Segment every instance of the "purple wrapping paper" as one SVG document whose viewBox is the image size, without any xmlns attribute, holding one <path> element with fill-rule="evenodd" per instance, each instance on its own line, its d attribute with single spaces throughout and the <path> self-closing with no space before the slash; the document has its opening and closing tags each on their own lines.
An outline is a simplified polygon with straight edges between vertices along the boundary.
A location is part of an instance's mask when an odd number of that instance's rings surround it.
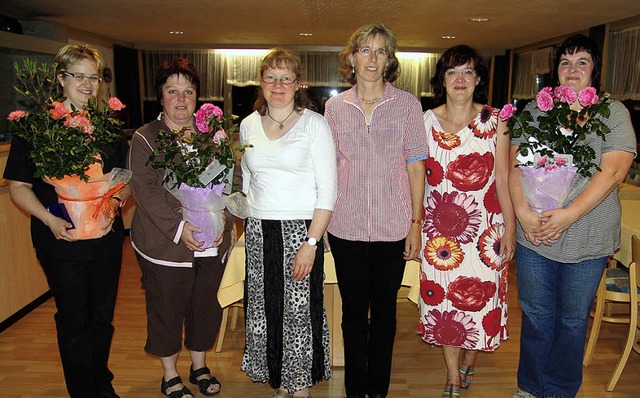
<svg viewBox="0 0 640 398">
<path fill-rule="evenodd" d="M 560 208 L 564 205 L 570 190 L 572 182 L 575 177 L 577 172 L 577 168 L 572 166 L 557 166 L 553 168 L 535 168 L 532 166 L 520 166 L 522 173 L 520 179 L 523 190 L 531 209 L 539 213 L 550 210 Z"/>
<path fill-rule="evenodd" d="M 200 242 L 204 241 L 203 249 L 211 248 L 215 239 L 224 229 L 224 213 L 225 203 L 220 191 L 209 188 L 197 188 L 182 184 L 178 188 L 177 196 L 183 207 L 182 211 L 184 219 L 192 225 L 201 229 L 202 233 L 194 233 L 194 238 Z"/>
</svg>

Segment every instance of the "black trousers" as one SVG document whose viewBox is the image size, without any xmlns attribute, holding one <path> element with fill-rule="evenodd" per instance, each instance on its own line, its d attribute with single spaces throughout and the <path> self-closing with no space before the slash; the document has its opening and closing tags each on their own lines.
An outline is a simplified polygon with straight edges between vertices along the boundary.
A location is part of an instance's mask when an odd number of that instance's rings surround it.
<svg viewBox="0 0 640 398">
<path fill-rule="evenodd" d="M 109 355 L 114 328 L 112 324 L 122 257 L 121 248 L 114 248 L 113 254 L 107 257 L 95 258 L 89 261 L 59 260 L 39 254 L 38 258 L 44 270 L 58 310 L 54 316 L 56 324 L 58 344 L 68 393 L 73 398 L 94 398 L 114 390 L 111 384 L 114 376 L 108 367 Z"/>
<path fill-rule="evenodd" d="M 371 396 L 378 394 L 387 395 L 389 386 L 394 341 L 396 329 L 396 312 L 397 296 L 404 272 L 405 262 L 403 255 L 405 241 L 389 242 L 365 242 L 344 240 L 329 234 L 329 240 L 334 258 L 339 288 L 343 303 L 342 327 L 344 342 L 345 366 L 345 387 L 347 395 L 361 397 L 367 394 Z"/>
</svg>

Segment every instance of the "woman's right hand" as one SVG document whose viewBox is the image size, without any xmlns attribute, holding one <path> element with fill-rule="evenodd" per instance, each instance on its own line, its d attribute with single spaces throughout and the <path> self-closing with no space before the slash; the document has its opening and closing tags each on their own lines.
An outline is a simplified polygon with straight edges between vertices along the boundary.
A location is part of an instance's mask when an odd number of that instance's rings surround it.
<svg viewBox="0 0 640 398">
<path fill-rule="evenodd" d="M 48 212 L 49 216 L 45 218 L 44 222 L 50 229 L 52 233 L 57 240 L 61 239 L 70 242 L 78 240 L 71 235 L 67 229 L 72 227 L 73 225 L 67 221 L 52 214 Z"/>
<path fill-rule="evenodd" d="M 526 239 L 532 244 L 536 246 L 540 246 L 543 242 L 536 238 L 536 234 L 534 231 L 541 227 L 542 223 L 538 213 L 529 210 L 519 215 L 518 219 L 522 227 Z"/>
<path fill-rule="evenodd" d="M 200 233 L 201 229 L 186 222 L 185 223 L 182 232 L 181 236 L 181 240 L 186 247 L 191 251 L 196 251 L 201 252 L 205 250 L 200 247 L 205 243 L 196 240 L 193 235 L 195 233 Z"/>
</svg>

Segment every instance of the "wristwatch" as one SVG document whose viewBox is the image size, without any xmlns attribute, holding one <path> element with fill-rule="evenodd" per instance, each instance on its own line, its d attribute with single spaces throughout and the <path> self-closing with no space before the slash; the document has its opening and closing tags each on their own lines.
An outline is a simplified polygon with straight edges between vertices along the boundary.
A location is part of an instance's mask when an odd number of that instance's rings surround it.
<svg viewBox="0 0 640 398">
<path fill-rule="evenodd" d="M 317 240 L 316 238 L 307 236 L 305 239 L 305 243 L 306 242 L 311 246 L 316 246 L 317 244 Z"/>
</svg>

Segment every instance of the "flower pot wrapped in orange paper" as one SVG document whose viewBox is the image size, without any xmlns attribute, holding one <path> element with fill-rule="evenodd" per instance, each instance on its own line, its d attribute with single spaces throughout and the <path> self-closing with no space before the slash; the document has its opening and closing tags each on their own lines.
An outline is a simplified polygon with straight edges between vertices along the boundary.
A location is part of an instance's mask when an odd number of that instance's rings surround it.
<svg viewBox="0 0 640 398">
<path fill-rule="evenodd" d="M 43 178 L 46 182 L 54 186 L 60 203 L 64 204 L 74 225 L 73 229 L 69 230 L 70 234 L 79 240 L 95 239 L 103 236 L 109 232 L 116 215 L 117 207 L 111 199 L 115 195 L 120 191 L 131 178 L 131 171 L 123 169 L 115 168 L 109 173 L 103 175 L 100 163 L 93 163 L 86 174 L 89 178 L 87 182 L 75 175 L 60 178 Z"/>
</svg>

